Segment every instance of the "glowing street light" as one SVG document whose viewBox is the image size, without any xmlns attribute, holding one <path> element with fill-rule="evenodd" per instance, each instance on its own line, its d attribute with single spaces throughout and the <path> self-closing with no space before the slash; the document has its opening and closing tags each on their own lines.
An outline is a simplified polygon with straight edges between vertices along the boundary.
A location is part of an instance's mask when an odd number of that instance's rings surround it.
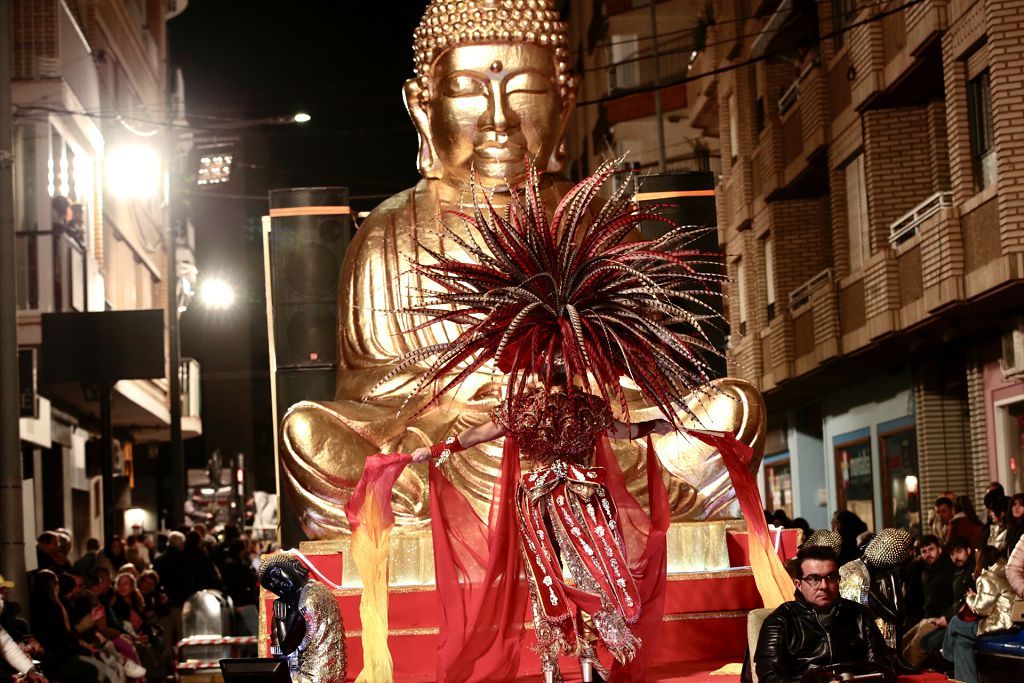
<svg viewBox="0 0 1024 683">
<path fill-rule="evenodd" d="M 233 289 L 226 281 L 215 278 L 209 278 L 202 281 L 199 290 L 199 296 L 203 304 L 212 309 L 226 309 L 232 306 L 235 300 L 235 293 Z"/>
<path fill-rule="evenodd" d="M 295 114 L 292 120 L 297 123 L 305 123 L 311 121 L 311 117 L 308 113 L 300 112 Z"/>
<path fill-rule="evenodd" d="M 138 144 L 115 147 L 106 156 L 106 179 L 108 188 L 114 196 L 127 199 L 147 199 L 153 197 L 160 189 L 162 182 L 160 157 L 154 149 L 145 145 Z"/>
</svg>

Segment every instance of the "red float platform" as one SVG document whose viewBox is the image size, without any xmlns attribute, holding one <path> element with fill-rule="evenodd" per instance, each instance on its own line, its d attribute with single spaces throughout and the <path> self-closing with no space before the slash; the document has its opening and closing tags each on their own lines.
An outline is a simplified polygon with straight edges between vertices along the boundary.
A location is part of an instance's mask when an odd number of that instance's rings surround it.
<svg viewBox="0 0 1024 683">
<path fill-rule="evenodd" d="M 655 659 L 654 680 L 677 681 L 712 681 L 728 683 L 738 680 L 736 675 L 709 675 L 726 663 L 742 661 L 746 647 L 746 619 L 748 611 L 763 606 L 746 559 L 746 533 L 730 531 L 727 538 L 731 568 L 717 571 L 669 574 L 664 625 Z M 435 653 L 437 644 L 439 611 L 438 596 L 433 585 L 391 587 L 389 601 L 389 646 L 394 662 L 395 681 L 404 682 L 434 681 L 435 677 Z M 362 667 L 359 608 L 360 589 L 335 590 L 346 628 L 350 679 L 354 679 Z M 524 615 L 527 628 L 519 674 L 522 680 L 541 680 L 539 660 L 530 649 L 534 644 L 532 624 Z M 341 585 L 342 563 L 340 553 L 317 555 L 306 553 L 308 557 L 327 578 Z M 266 618 L 272 596 L 265 594 L 261 612 L 261 652 L 265 656 L 270 652 Z M 797 530 L 786 530 L 780 540 L 780 555 L 786 557 L 794 555 L 798 541 Z M 567 658 L 561 667 L 568 680 L 579 680 L 578 664 Z"/>
</svg>

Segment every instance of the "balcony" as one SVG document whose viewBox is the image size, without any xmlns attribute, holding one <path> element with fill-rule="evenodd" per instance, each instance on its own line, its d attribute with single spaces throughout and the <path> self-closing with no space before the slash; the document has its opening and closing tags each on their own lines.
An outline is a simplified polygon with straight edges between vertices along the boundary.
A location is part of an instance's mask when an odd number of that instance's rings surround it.
<svg viewBox="0 0 1024 683">
<path fill-rule="evenodd" d="M 785 184 L 780 160 L 782 156 L 782 129 L 773 122 L 768 122 L 761 134 L 757 145 L 754 149 L 751 157 L 752 179 L 752 187 L 754 202 L 754 214 L 757 215 L 765 206 L 767 199 Z"/>
<path fill-rule="evenodd" d="M 788 186 L 802 177 L 809 169 L 812 158 L 826 146 L 829 112 L 825 97 L 825 81 L 819 64 L 812 62 L 803 71 L 798 78 L 781 96 L 778 103 L 781 125 L 783 185 Z"/>
<path fill-rule="evenodd" d="M 717 46 L 711 45 L 698 53 L 696 57 L 690 65 L 687 73 L 693 79 L 686 83 L 686 100 L 688 104 L 688 114 L 692 125 L 706 134 L 717 136 L 719 128 L 718 120 L 717 77 L 713 76 L 699 77 L 713 71 L 717 65 Z M 713 31 L 709 30 L 709 43 L 715 41 L 712 36 Z"/>
<path fill-rule="evenodd" d="M 948 23 L 947 0 L 927 0 L 910 7 L 881 16 L 878 20 L 864 23 L 850 31 L 850 47 L 849 52 L 854 80 L 852 91 L 852 103 L 855 109 L 862 110 L 875 106 L 891 106 L 891 102 L 923 101 L 943 93 L 940 38 Z M 889 12 L 900 7 L 899 0 L 894 0 L 860 12 L 858 20 L 863 21 L 883 12 Z"/>
<path fill-rule="evenodd" d="M 794 372 L 794 334 L 793 322 L 788 312 L 772 319 L 765 328 L 761 330 L 762 354 L 764 373 L 761 379 L 761 391 L 768 391 L 792 377 Z"/>
<path fill-rule="evenodd" d="M 826 269 L 813 277 L 792 292 L 789 297 L 790 313 L 792 317 L 793 351 L 793 374 L 798 376 L 808 372 L 827 360 L 839 355 L 839 321 L 837 299 L 832 270 Z"/>
<path fill-rule="evenodd" d="M 751 205 L 752 199 L 751 164 L 741 156 L 733 161 L 731 170 L 722 184 L 722 195 L 724 196 L 725 212 L 718 215 L 726 217 L 725 224 L 726 233 L 723 237 L 723 241 L 727 241 L 735 232 L 748 227 L 752 219 Z"/>
<path fill-rule="evenodd" d="M 86 251 L 80 235 L 64 228 L 47 231 L 18 231 L 16 235 L 18 310 L 37 313 L 54 312 L 83 312 L 87 310 L 88 276 Z"/>
</svg>

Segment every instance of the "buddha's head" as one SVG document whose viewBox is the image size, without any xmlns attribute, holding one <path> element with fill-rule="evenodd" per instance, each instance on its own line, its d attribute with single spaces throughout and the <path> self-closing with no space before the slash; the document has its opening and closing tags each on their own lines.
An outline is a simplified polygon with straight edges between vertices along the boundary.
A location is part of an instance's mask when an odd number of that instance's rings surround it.
<svg viewBox="0 0 1024 683">
<path fill-rule="evenodd" d="M 521 181 L 525 177 L 527 160 L 532 159 L 540 171 L 557 172 L 564 168 L 564 134 L 576 100 L 576 78 L 569 71 L 566 26 L 559 19 L 552 0 L 431 0 L 414 37 L 416 76 L 405 84 L 405 101 L 420 137 L 419 170 L 424 177 L 437 178 L 454 187 L 467 187 L 473 170 L 480 185 L 498 188 Z"/>
</svg>

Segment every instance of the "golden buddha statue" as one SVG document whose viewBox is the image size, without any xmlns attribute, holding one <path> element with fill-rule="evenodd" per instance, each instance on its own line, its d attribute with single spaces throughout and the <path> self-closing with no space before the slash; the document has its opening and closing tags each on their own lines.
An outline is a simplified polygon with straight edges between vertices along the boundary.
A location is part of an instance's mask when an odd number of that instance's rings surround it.
<svg viewBox="0 0 1024 683">
<path fill-rule="evenodd" d="M 429 286 L 409 272 L 409 262 L 427 257 L 423 247 L 445 253 L 458 247 L 440 233 L 439 219 L 456 231 L 468 229 L 458 221 L 442 217 L 445 211 L 472 208 L 470 177 L 474 171 L 478 188 L 498 206 L 508 201 L 508 188 L 524 179 L 528 157 L 544 172 L 542 194 L 552 207 L 571 185 L 558 174 L 564 169 L 564 137 L 576 100 L 577 82 L 569 67 L 566 28 L 550 0 L 432 0 L 414 36 L 416 76 L 404 85 L 405 102 L 420 139 L 418 163 L 423 180 L 380 204 L 361 225 L 346 254 L 339 285 L 339 365 L 334 402 L 300 402 L 290 409 L 282 422 L 282 458 L 284 487 L 310 538 L 333 538 L 349 531 L 343 508 L 362 472 L 365 457 L 378 452 L 408 452 L 487 420 L 489 411 L 500 397 L 504 378 L 492 368 L 477 372 L 443 403 L 410 420 L 427 398 L 411 394 L 423 367 L 410 367 L 367 396 L 405 352 L 447 340 L 446 330 L 436 326 L 408 334 L 418 321 L 398 311 L 418 302 L 418 288 Z M 681 435 L 658 438 L 658 451 L 667 474 L 674 519 L 698 520 L 738 514 L 725 466 L 710 448 Z M 736 432 L 744 442 L 759 445 L 763 436 L 764 406 L 758 391 L 743 381 L 727 379 L 717 382 L 723 392 L 693 399 L 691 409 L 703 418 L 701 427 Z M 501 452 L 500 442 L 468 450 L 444 464 L 445 475 L 464 490 L 481 515 L 486 511 Z M 428 524 L 427 466 L 408 467 L 395 486 L 396 536 Z M 623 442 L 615 447 L 625 475 L 634 481 L 640 499 L 645 500 L 644 458 L 639 444 Z M 655 418 L 656 409 L 645 406 L 637 393 L 631 403 L 630 420 Z"/>
</svg>

